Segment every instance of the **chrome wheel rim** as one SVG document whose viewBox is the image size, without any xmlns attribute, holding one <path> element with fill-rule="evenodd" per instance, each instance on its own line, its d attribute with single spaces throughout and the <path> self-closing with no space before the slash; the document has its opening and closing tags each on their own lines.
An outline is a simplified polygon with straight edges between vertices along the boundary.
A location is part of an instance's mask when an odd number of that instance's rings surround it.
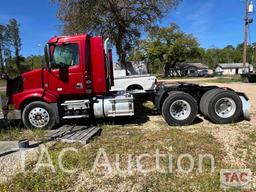
<svg viewBox="0 0 256 192">
<path fill-rule="evenodd" d="M 47 125 L 50 119 L 50 117 L 48 111 L 43 108 L 37 107 L 33 109 L 29 112 L 28 119 L 29 117 L 29 122 L 35 127 L 41 128 Z"/>
<path fill-rule="evenodd" d="M 215 105 L 215 113 L 221 118 L 229 118 L 233 116 L 235 114 L 237 106 L 236 105 L 235 101 L 233 99 L 225 97 L 226 98 L 222 98 L 217 101 Z"/>
<path fill-rule="evenodd" d="M 173 102 L 170 107 L 170 113 L 172 117 L 176 120 L 180 120 L 179 121 L 187 119 L 191 113 L 191 107 L 189 103 L 187 101 L 183 100 L 177 100 Z"/>
</svg>

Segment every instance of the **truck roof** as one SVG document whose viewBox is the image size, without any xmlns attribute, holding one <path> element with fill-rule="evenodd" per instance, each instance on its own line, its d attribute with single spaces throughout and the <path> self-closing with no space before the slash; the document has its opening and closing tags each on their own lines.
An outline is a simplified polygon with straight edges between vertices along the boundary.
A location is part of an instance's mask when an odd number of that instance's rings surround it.
<svg viewBox="0 0 256 192">
<path fill-rule="evenodd" d="M 65 41 L 72 40 L 78 40 L 85 39 L 87 35 L 88 34 L 74 34 L 76 35 L 62 36 L 55 36 L 51 38 L 48 42 L 49 44 L 53 43 L 57 43 L 59 41 L 64 39 Z"/>
</svg>

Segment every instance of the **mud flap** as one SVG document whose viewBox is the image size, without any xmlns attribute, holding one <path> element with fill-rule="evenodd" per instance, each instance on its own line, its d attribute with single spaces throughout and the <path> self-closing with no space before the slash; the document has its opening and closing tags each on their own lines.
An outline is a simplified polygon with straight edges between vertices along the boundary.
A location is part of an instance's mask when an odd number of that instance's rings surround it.
<svg viewBox="0 0 256 192">
<path fill-rule="evenodd" d="M 243 115 L 245 120 L 249 121 L 251 120 L 250 115 L 250 110 L 251 106 L 250 101 L 243 96 L 240 95 L 240 98 L 242 102 L 243 108 Z"/>
</svg>

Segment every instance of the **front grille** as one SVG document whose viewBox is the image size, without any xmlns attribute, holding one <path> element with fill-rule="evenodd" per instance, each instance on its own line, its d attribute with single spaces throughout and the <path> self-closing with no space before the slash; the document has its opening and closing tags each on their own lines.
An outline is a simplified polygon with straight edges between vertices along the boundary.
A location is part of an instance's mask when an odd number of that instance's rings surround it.
<svg viewBox="0 0 256 192">
<path fill-rule="evenodd" d="M 8 79 L 7 84 L 7 96 L 10 96 L 14 94 L 22 91 L 23 89 L 23 81 L 21 76 L 17 77 L 13 79 Z"/>
</svg>

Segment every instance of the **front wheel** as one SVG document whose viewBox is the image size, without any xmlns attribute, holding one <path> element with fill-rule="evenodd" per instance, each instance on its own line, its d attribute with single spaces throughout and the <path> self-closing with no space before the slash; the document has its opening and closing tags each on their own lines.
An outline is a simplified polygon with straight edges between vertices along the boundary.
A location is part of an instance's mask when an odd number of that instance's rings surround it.
<svg viewBox="0 0 256 192">
<path fill-rule="evenodd" d="M 175 92 L 170 93 L 168 97 L 165 100 L 162 107 L 162 114 L 167 123 L 172 126 L 180 126 L 192 124 L 195 119 L 197 115 L 198 111 L 198 106 L 196 100 L 190 95 L 184 92 L 175 91 Z"/>
<path fill-rule="evenodd" d="M 22 113 L 22 120 L 24 124 L 27 128 L 35 128 L 50 129 L 54 127 L 56 123 L 56 119 L 52 108 L 49 104 L 43 102 L 37 101 L 36 101 L 27 105 L 24 109 Z"/>
</svg>

